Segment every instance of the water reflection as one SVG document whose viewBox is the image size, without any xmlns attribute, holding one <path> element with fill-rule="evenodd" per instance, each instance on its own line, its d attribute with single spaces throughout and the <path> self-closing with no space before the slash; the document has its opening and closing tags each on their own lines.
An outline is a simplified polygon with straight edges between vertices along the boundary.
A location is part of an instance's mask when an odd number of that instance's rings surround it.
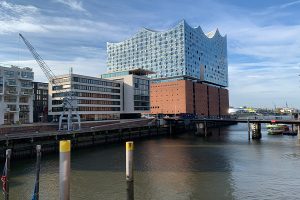
<svg viewBox="0 0 300 200">
<path fill-rule="evenodd" d="M 213 136 L 207 139 L 193 136 L 190 132 L 171 138 L 157 138 L 149 140 L 140 140 L 135 142 L 135 199 L 164 199 L 168 200 L 181 199 L 298 199 L 297 190 L 300 186 L 298 169 L 300 165 L 300 147 L 295 145 L 296 137 L 282 136 L 268 136 L 264 129 L 262 140 L 258 142 L 254 141 L 248 142 L 247 135 L 247 128 L 245 124 L 222 128 L 220 137 L 217 129 L 211 129 Z M 72 152 L 72 170 L 71 185 L 72 199 L 126 199 L 125 166 L 125 144 L 111 144 Z M 33 190 L 34 172 L 34 159 L 12 162 L 12 173 L 13 179 L 11 185 L 12 199 L 30 199 Z M 40 193 L 41 199 L 58 199 L 58 158 L 55 154 L 42 157 L 41 186 Z"/>
</svg>

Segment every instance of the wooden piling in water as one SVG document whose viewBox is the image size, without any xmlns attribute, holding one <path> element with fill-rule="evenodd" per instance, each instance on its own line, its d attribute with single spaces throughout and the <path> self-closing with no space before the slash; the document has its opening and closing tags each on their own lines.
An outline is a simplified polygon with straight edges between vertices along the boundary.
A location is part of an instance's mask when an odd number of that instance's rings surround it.
<svg viewBox="0 0 300 200">
<path fill-rule="evenodd" d="M 62 200 L 69 200 L 70 198 L 70 155 L 71 145 L 70 140 L 63 140 L 61 141 L 60 142 L 60 146 L 59 151 L 60 151 L 59 170 L 59 184 L 60 188 L 59 199 Z"/>
<path fill-rule="evenodd" d="M 133 167 L 133 151 L 134 149 L 133 142 L 131 141 L 127 142 L 126 143 L 126 175 L 127 193 L 127 200 L 134 200 L 134 184 Z"/>
</svg>

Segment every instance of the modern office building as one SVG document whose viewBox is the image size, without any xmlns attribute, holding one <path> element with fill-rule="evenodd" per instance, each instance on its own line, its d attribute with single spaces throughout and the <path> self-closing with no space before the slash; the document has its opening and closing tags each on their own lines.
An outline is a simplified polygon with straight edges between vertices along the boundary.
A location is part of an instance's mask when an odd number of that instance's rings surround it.
<svg viewBox="0 0 300 200">
<path fill-rule="evenodd" d="M 62 96 L 64 92 L 72 90 L 78 98 L 78 113 L 80 116 L 82 121 L 95 121 L 107 119 L 119 119 L 121 110 L 123 109 L 122 98 L 123 93 L 122 89 L 123 87 L 123 83 L 118 81 L 110 80 L 76 74 L 70 74 L 66 75 L 59 76 L 54 81 L 58 83 L 58 85 L 49 87 L 49 98 L 48 102 L 49 108 L 49 114 L 57 120 L 62 110 Z"/>
<path fill-rule="evenodd" d="M 221 36 L 218 30 L 205 34 L 200 27 L 194 28 L 188 25 L 185 21 L 181 21 L 177 26 L 169 30 L 161 32 L 143 28 L 131 38 L 118 43 L 107 43 L 107 50 L 108 58 L 107 60 L 108 72 L 126 71 L 131 69 L 140 68 L 157 72 L 148 76 L 157 82 L 161 82 L 165 80 L 170 81 L 170 79 L 177 80 L 197 80 L 225 87 L 228 86 L 227 42 L 226 36 Z"/>
<path fill-rule="evenodd" d="M 68 91 L 72 90 L 78 98 L 78 113 L 80 116 L 82 121 L 94 121 L 110 119 L 116 119 L 135 118 L 140 117 L 141 113 L 150 109 L 149 91 L 150 87 L 149 82 L 149 78 L 145 76 L 151 72 L 145 70 L 137 69 L 138 70 L 133 70 L 114 73 L 110 73 L 101 75 L 101 78 L 79 75 L 80 74 L 71 74 L 59 76 L 54 81 L 60 84 L 53 87 L 49 87 L 49 98 L 48 102 L 49 106 L 49 115 L 53 116 L 56 120 L 58 117 L 61 113 L 62 107 L 62 93 Z"/>
<path fill-rule="evenodd" d="M 212 116 L 216 116 L 227 115 L 229 104 L 228 90 L 224 88 L 228 87 L 227 39 L 226 36 L 221 36 L 218 30 L 210 32 L 205 34 L 200 27 L 194 28 L 190 26 L 183 20 L 173 28 L 169 30 L 161 32 L 144 28 L 139 31 L 132 37 L 124 41 L 116 43 L 107 43 L 107 52 L 108 56 L 107 63 L 107 72 L 114 73 L 131 70 L 138 68 L 155 72 L 147 76 L 151 79 L 151 85 L 150 106 L 152 114 L 190 114 Z"/>
<path fill-rule="evenodd" d="M 33 87 L 32 82 L 34 78 L 34 74 L 31 68 L 22 68 L 15 66 L 5 65 L 1 65 L 0 68 L 0 125 L 5 124 L 16 124 L 33 123 Z"/>
<path fill-rule="evenodd" d="M 141 112 L 150 111 L 150 79 L 146 75 L 152 74 L 153 72 L 141 69 L 132 70 L 102 74 L 101 78 L 112 80 L 117 80 L 123 83 L 123 96 L 122 100 L 123 104 L 123 108 L 121 118 L 133 118 L 140 117 Z"/>
<path fill-rule="evenodd" d="M 33 101 L 33 122 L 47 122 L 51 119 L 48 119 L 48 83 L 37 82 L 33 82 L 33 92 L 34 96 Z"/>
</svg>

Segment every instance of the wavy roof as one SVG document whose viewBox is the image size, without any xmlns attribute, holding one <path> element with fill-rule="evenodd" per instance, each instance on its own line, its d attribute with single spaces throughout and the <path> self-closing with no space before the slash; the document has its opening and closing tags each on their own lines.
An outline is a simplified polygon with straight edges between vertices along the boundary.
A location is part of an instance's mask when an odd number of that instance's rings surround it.
<svg viewBox="0 0 300 200">
<path fill-rule="evenodd" d="M 201 27 L 199 26 L 195 28 L 191 27 L 185 20 L 183 20 L 178 23 L 178 24 L 173 27 L 169 29 L 164 31 L 160 31 L 154 30 L 147 28 L 144 27 L 142 28 L 136 33 L 131 37 L 130 38 L 120 42 L 107 42 L 107 44 L 121 44 L 132 38 L 133 38 L 139 34 L 139 33 L 144 32 L 157 33 L 162 34 L 160 33 L 165 33 L 169 32 L 173 30 L 182 24 L 183 25 L 195 30 L 199 31 L 202 35 L 209 39 L 212 39 L 216 37 L 226 38 L 226 35 L 222 36 L 219 31 L 218 28 L 216 30 L 208 32 L 209 33 L 204 33 Z"/>
</svg>

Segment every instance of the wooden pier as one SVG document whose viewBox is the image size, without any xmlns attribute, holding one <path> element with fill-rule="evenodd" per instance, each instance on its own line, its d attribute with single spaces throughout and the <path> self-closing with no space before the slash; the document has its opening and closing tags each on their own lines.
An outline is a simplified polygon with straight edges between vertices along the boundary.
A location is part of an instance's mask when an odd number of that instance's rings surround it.
<svg viewBox="0 0 300 200">
<path fill-rule="evenodd" d="M 156 119 L 142 119 L 138 120 L 116 123 L 98 126 L 93 126 L 88 128 L 84 128 L 79 131 L 54 131 L 42 132 L 20 133 L 16 133 L 0 135 L 0 140 L 1 150 L 0 159 L 5 159 L 5 149 L 12 149 L 12 158 L 15 158 L 27 156 L 34 156 L 35 154 L 37 144 L 41 144 L 43 153 L 48 152 L 58 152 L 58 144 L 60 140 L 71 140 L 73 149 L 90 146 L 94 146 L 106 143 L 117 142 L 128 140 L 133 140 L 137 138 L 164 135 L 169 135 L 169 130 L 167 126 L 161 126 Z M 177 130 L 183 130 L 186 126 L 178 124 Z"/>
</svg>

